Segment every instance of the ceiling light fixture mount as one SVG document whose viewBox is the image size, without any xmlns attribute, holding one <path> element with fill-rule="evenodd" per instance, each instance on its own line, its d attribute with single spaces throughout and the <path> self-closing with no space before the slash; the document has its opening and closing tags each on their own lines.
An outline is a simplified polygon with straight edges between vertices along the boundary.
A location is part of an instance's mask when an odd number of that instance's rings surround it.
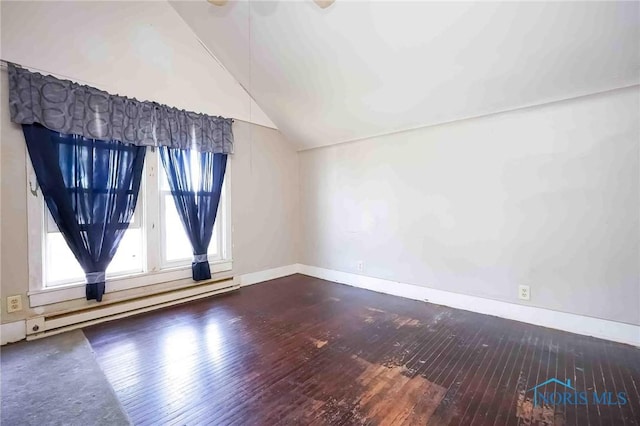
<svg viewBox="0 0 640 426">
<path fill-rule="evenodd" d="M 314 1 L 321 9 L 325 9 L 332 5 L 335 1 L 336 0 L 314 0 Z"/>
</svg>

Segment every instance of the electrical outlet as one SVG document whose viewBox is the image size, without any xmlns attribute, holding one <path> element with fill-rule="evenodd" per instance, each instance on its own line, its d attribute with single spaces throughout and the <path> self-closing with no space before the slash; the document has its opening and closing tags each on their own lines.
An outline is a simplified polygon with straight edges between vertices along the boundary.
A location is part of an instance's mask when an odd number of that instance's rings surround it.
<svg viewBox="0 0 640 426">
<path fill-rule="evenodd" d="M 524 300 L 530 300 L 530 287 L 527 285 L 519 285 L 518 295 L 519 299 Z"/>
<path fill-rule="evenodd" d="M 10 313 L 22 310 L 22 303 L 21 296 L 19 295 L 14 295 L 16 296 L 11 296 L 7 297 L 7 312 Z"/>
<path fill-rule="evenodd" d="M 364 261 L 358 261 L 356 265 L 356 266 L 358 272 L 363 272 L 364 270 Z"/>
</svg>

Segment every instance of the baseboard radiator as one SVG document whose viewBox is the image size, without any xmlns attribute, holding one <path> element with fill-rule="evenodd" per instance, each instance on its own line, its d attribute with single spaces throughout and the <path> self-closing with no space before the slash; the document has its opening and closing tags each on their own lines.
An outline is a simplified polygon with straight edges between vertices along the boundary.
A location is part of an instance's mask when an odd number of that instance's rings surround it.
<svg viewBox="0 0 640 426">
<path fill-rule="evenodd" d="M 236 290 L 240 288 L 238 280 L 230 278 L 222 280 L 190 287 L 114 302 L 108 303 L 66 313 L 47 315 L 31 318 L 26 321 L 27 340 L 32 340 L 75 329 L 130 316 L 158 309 L 220 294 Z"/>
</svg>

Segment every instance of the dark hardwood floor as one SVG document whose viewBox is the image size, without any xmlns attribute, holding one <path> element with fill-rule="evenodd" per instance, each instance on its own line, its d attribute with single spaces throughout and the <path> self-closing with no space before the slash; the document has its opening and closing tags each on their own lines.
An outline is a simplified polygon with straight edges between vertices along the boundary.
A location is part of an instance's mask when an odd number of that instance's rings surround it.
<svg viewBox="0 0 640 426">
<path fill-rule="evenodd" d="M 638 425 L 640 421 L 640 351 L 632 347 L 516 322 L 362 290 L 301 275 L 296 275 L 241 289 L 234 293 L 91 327 L 84 330 L 93 347 L 100 364 L 135 425 L 260 424 L 334 424 L 499 425 L 532 424 L 601 425 Z M 577 392 L 612 392 L 611 405 L 590 401 L 585 405 L 540 403 L 534 406 L 533 386 L 554 377 L 563 382 L 570 379 Z M 540 390 L 565 392 L 556 382 Z M 617 404 L 615 398 L 621 391 L 627 396 L 627 404 Z"/>
</svg>

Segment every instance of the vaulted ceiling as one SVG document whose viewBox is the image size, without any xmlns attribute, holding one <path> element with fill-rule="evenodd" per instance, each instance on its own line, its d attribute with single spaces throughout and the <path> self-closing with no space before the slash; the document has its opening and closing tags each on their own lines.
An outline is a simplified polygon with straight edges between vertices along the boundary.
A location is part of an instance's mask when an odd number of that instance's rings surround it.
<svg viewBox="0 0 640 426">
<path fill-rule="evenodd" d="M 370 2 L 338 0 L 327 9 L 320 9 L 310 0 L 267 2 L 232 1 L 220 8 L 203 1 L 170 3 L 202 41 L 245 88 L 284 134 L 302 149 L 332 144 L 564 99 L 638 84 L 640 71 L 640 2 L 505 2 L 501 3 L 419 2 Z"/>
</svg>

